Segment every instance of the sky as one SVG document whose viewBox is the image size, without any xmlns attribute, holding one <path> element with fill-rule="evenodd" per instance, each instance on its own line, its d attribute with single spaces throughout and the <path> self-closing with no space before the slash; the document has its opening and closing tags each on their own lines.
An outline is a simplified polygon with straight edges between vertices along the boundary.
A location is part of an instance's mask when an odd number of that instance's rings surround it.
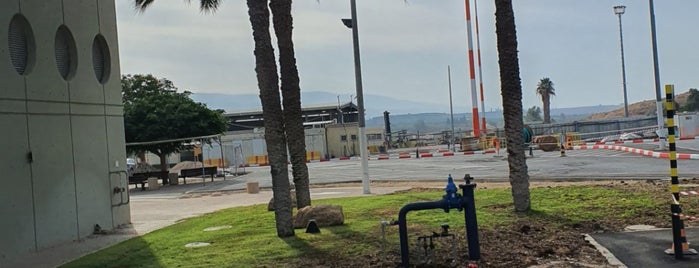
<svg viewBox="0 0 699 268">
<path fill-rule="evenodd" d="M 626 5 L 626 12 L 622 16 L 628 99 L 629 103 L 656 98 L 653 73 L 650 26 L 649 5 L 647 0 L 515 0 L 514 6 L 524 107 L 541 106 L 541 100 L 535 93 L 537 82 L 546 76 L 553 81 L 556 92 L 551 104 L 552 108 L 623 104 L 618 16 L 613 13 L 613 5 Z M 197 93 L 258 94 L 254 65 L 252 33 L 245 1 L 227 0 L 214 14 L 200 13 L 196 1 L 160 0 L 143 13 L 133 9 L 131 0 L 118 0 L 117 15 L 121 73 L 149 73 L 172 80 L 177 87 Z M 357 0 L 357 8 L 364 93 L 435 104 L 449 105 L 447 66 L 451 66 L 451 84 L 455 112 L 468 112 L 472 109 L 464 0 Z M 293 6 L 295 52 L 303 91 L 321 91 L 347 95 L 355 92 L 352 38 L 351 30 L 342 25 L 340 18 L 350 18 L 350 0 L 295 0 Z M 699 17 L 699 0 L 657 0 L 655 6 L 661 84 L 674 84 L 677 92 L 699 87 Z M 496 42 L 494 1 L 477 0 L 485 107 L 486 111 L 502 109 Z"/>
</svg>

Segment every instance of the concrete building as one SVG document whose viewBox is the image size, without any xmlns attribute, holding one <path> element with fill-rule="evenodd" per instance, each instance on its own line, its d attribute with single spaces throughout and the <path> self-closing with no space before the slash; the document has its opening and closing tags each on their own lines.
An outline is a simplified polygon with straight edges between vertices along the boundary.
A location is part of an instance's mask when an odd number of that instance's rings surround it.
<svg viewBox="0 0 699 268">
<path fill-rule="evenodd" d="M 130 212 L 128 204 L 128 180 L 125 173 L 125 153 L 115 6 L 114 0 L 14 0 L 0 2 L 0 99 L 0 128 L 3 132 L 0 141 L 0 171 L 0 239 L 0 266 L 33 251 L 80 239 L 92 234 L 96 225 L 107 231 L 130 221 Z"/>
<path fill-rule="evenodd" d="M 205 164 L 217 166 L 231 167 L 249 165 L 265 165 L 269 164 L 266 142 L 264 136 L 264 128 L 257 128 L 253 131 L 238 131 L 226 132 L 221 138 L 223 144 L 223 148 L 216 142 L 203 145 L 203 157 Z M 307 128 L 305 131 L 305 142 L 308 161 L 324 159 L 327 152 L 324 128 Z M 225 159 L 221 160 L 222 152 Z M 186 155 L 183 152 L 182 156 Z M 182 160 L 185 160 L 183 156 Z"/>
<path fill-rule="evenodd" d="M 313 105 L 302 106 L 303 123 L 305 128 L 305 141 L 308 161 L 318 161 L 335 157 L 353 156 L 359 154 L 357 135 L 358 108 L 353 102 Z M 225 117 L 229 120 L 229 130 L 222 137 L 223 147 L 223 154 L 227 160 L 225 166 L 229 166 L 228 162 L 234 159 L 236 163 L 252 165 L 268 165 L 267 149 L 264 137 L 264 126 L 262 110 L 247 111 L 226 113 Z M 372 152 L 378 151 L 379 146 L 383 145 L 384 137 L 383 128 L 367 128 L 368 146 Z M 221 149 L 217 143 L 210 146 L 204 146 L 204 158 L 206 163 L 221 163 Z"/>
<path fill-rule="evenodd" d="M 229 129 L 222 138 L 224 145 L 224 154 L 227 159 L 242 158 L 244 163 L 251 165 L 264 165 L 268 164 L 267 150 L 264 138 L 264 127 L 263 114 L 261 110 L 231 112 L 224 115 L 229 121 Z M 305 129 L 307 157 L 309 161 L 325 159 L 329 156 L 327 135 L 325 126 L 341 122 L 349 123 L 358 121 L 358 112 L 356 104 L 349 102 L 345 103 L 312 105 L 304 105 L 302 109 L 303 123 Z M 205 147 L 205 157 L 214 161 L 221 156 L 220 147 L 210 148 Z"/>
<path fill-rule="evenodd" d="M 676 131 L 679 135 L 678 137 L 682 139 L 689 139 L 694 138 L 699 136 L 699 113 L 695 112 L 685 112 L 679 113 L 674 118 L 676 123 L 677 131 Z"/>
<path fill-rule="evenodd" d="M 328 151 L 330 158 L 356 156 L 359 156 L 358 123 L 347 123 L 345 124 L 331 124 L 326 126 L 326 134 Z M 370 153 L 375 153 L 379 151 L 379 147 L 384 145 L 384 128 L 366 128 L 365 130 L 367 137 L 367 146 Z"/>
</svg>

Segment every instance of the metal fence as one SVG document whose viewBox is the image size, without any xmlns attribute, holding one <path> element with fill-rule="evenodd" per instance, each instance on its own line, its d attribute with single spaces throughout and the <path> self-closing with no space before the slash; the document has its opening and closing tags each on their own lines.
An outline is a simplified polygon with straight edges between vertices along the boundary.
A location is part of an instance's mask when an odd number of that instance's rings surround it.
<svg viewBox="0 0 699 268">
<path fill-rule="evenodd" d="M 223 143 L 223 149 L 226 165 L 230 172 L 233 172 L 234 174 L 238 174 L 238 168 L 246 164 L 246 158 L 243 152 L 241 143 Z"/>
<path fill-rule="evenodd" d="M 626 133 L 633 133 L 643 137 L 655 135 L 654 131 L 657 130 L 657 117 L 653 116 L 651 117 L 644 117 L 624 118 L 603 120 L 587 121 L 578 121 L 565 123 L 543 124 L 532 124 L 528 125 L 533 132 L 533 136 L 569 133 L 573 132 L 578 133 L 583 140 L 600 140 L 620 135 Z M 500 129 L 496 132 L 499 137 L 504 137 L 504 130 Z"/>
<path fill-rule="evenodd" d="M 221 168 L 229 168 L 234 169 L 246 163 L 246 159 L 240 142 L 232 141 L 224 142 L 222 148 L 219 143 L 215 142 L 203 145 L 203 159 L 206 164 L 220 167 Z"/>
</svg>

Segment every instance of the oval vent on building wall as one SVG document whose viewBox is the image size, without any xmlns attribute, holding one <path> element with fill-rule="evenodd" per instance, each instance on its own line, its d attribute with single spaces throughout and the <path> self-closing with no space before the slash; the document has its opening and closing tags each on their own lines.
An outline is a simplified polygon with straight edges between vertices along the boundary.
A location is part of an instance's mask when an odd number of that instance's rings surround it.
<svg viewBox="0 0 699 268">
<path fill-rule="evenodd" d="M 61 25 L 58 29 L 56 33 L 55 40 L 55 57 L 57 68 L 60 74 L 65 80 L 69 80 L 75 72 L 77 64 L 77 51 L 74 39 L 72 34 L 68 28 L 64 25 Z"/>
<path fill-rule="evenodd" d="M 21 76 L 29 73 L 34 57 L 34 44 L 33 33 L 28 21 L 20 14 L 15 14 L 11 20 L 8 31 L 8 45 L 11 62 L 14 68 Z"/>
<path fill-rule="evenodd" d="M 110 58 L 109 49 L 106 41 L 102 35 L 98 34 L 93 41 L 92 51 L 93 63 L 93 67 L 96 77 L 99 82 L 103 84 L 107 82 L 109 76 L 110 70 Z"/>
</svg>

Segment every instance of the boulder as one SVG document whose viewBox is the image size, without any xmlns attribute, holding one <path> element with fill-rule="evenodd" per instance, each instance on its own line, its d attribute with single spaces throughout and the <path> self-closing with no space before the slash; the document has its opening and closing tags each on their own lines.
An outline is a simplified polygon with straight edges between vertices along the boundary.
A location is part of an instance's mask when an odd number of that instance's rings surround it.
<svg viewBox="0 0 699 268">
<path fill-rule="evenodd" d="M 294 228 L 306 228 L 309 220 L 314 219 L 319 227 L 324 227 L 331 226 L 340 225 L 344 224 L 344 216 L 343 211 L 341 206 L 338 205 L 322 204 L 321 205 L 311 206 L 307 206 L 301 209 L 293 216 L 293 224 Z"/>
<path fill-rule="evenodd" d="M 550 152 L 555 150 L 559 148 L 558 140 L 556 137 L 549 135 L 545 135 L 547 136 L 538 136 L 534 138 L 533 143 L 538 144 L 540 149 L 545 152 Z"/>
<path fill-rule="evenodd" d="M 297 207 L 297 202 L 296 198 L 295 191 L 291 191 L 290 193 L 292 206 L 293 208 Z M 268 211 L 274 211 L 274 197 L 272 197 L 268 204 Z"/>
</svg>

